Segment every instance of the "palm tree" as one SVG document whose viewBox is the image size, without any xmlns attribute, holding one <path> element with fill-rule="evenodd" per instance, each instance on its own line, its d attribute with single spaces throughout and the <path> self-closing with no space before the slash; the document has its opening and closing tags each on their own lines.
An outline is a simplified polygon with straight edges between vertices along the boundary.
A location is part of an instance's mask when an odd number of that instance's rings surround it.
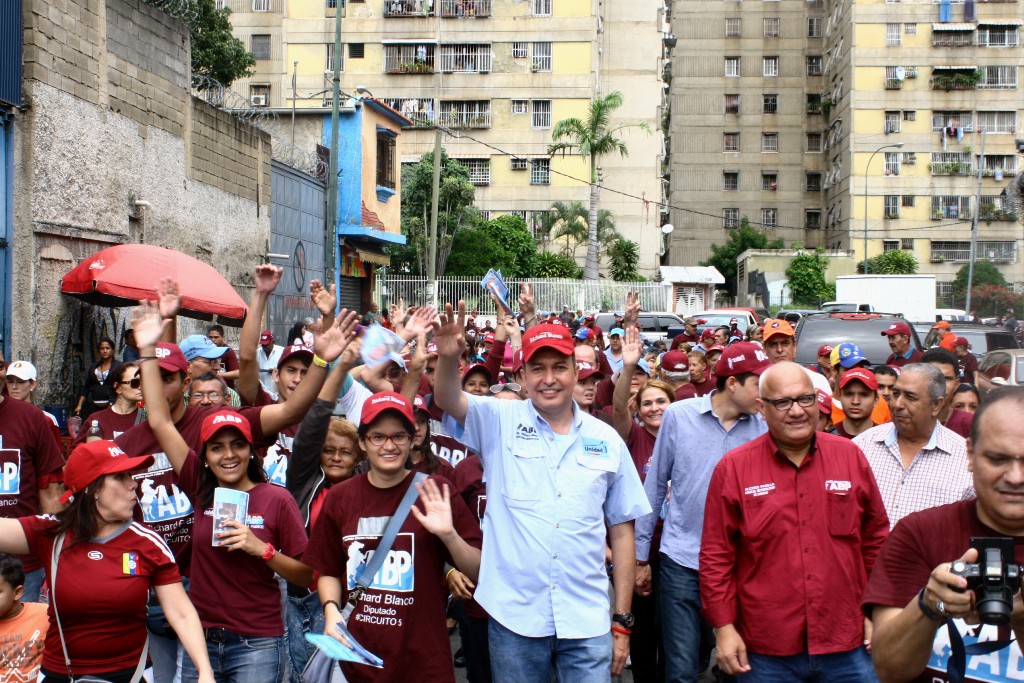
<svg viewBox="0 0 1024 683">
<path fill-rule="evenodd" d="M 619 131 L 627 128 L 638 127 L 650 132 L 650 128 L 645 124 L 625 124 L 610 128 L 612 112 L 623 104 L 623 95 L 616 91 L 601 98 L 593 99 L 590 103 L 586 119 L 570 118 L 557 122 L 552 131 L 553 144 L 549 145 L 549 154 L 579 154 L 590 162 L 590 195 L 588 219 L 587 252 L 584 269 L 584 280 L 597 281 L 599 277 L 599 260 L 598 205 L 600 190 L 598 183 L 597 162 L 599 158 L 616 151 L 623 157 L 628 156 L 628 146 L 616 136 Z"/>
<path fill-rule="evenodd" d="M 568 203 L 557 201 L 552 204 L 551 209 L 542 215 L 538 233 L 540 237 L 548 236 L 551 241 L 562 240 L 561 255 L 575 260 L 578 246 L 587 242 L 589 230 L 588 223 L 588 210 L 581 202 L 575 201 Z M 622 237 L 615 228 L 614 215 L 608 210 L 602 209 L 598 211 L 597 224 L 598 244 L 607 252 L 611 245 Z"/>
</svg>

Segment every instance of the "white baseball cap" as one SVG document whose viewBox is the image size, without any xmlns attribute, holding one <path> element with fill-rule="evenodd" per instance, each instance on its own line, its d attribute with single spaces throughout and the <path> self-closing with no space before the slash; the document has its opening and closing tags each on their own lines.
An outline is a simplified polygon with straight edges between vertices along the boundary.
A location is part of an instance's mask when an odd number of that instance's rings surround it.
<svg viewBox="0 0 1024 683">
<path fill-rule="evenodd" d="M 7 375 L 16 377 L 25 381 L 36 381 L 38 375 L 36 367 L 29 362 L 19 360 L 10 364 L 7 369 Z"/>
</svg>

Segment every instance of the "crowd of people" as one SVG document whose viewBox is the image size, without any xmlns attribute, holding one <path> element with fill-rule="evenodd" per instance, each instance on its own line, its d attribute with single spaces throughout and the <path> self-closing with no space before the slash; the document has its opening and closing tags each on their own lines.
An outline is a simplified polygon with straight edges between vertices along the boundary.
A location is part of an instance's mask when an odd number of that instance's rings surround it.
<svg viewBox="0 0 1024 683">
<path fill-rule="evenodd" d="M 304 636 L 325 633 L 350 646 L 353 639 L 384 661 L 379 668 L 345 661 L 339 667 L 346 681 L 453 681 L 460 665 L 471 683 L 606 681 L 630 667 L 634 681 L 694 682 L 707 676 L 744 681 L 979 681 L 1024 679 L 1024 657 L 1012 637 L 1024 634 L 1019 568 L 1024 556 L 1024 389 L 1006 387 L 982 396 L 970 382 L 976 363 L 959 338 L 932 349 L 915 349 L 911 328 L 899 320 L 884 331 L 893 354 L 874 367 L 856 344 L 838 338 L 818 349 L 816 367 L 798 366 L 796 332 L 787 320 L 705 328 L 692 317 L 674 340 L 643 340 L 637 324 L 641 304 L 632 293 L 607 332 L 581 311 L 537 311 L 530 286 L 523 286 L 516 313 L 485 320 L 462 304 L 338 312 L 334 291 L 314 280 L 309 296 L 317 315 L 298 323 L 281 342 L 260 325 L 282 270 L 266 264 L 256 269 L 249 313 L 233 350 L 220 326 L 177 339 L 178 283 L 162 280 L 154 300 L 136 307 L 121 360 L 105 338 L 74 411 L 85 418 L 65 461 L 53 418 L 31 404 L 38 373 L 28 361 L 0 362 L 4 391 L 0 396 L 0 553 L 0 634 L 4 666 L 23 680 L 138 682 L 149 665 L 154 683 L 299 683 L 314 650 Z M 448 638 L 456 627 L 462 644 L 453 659 Z"/>
</svg>

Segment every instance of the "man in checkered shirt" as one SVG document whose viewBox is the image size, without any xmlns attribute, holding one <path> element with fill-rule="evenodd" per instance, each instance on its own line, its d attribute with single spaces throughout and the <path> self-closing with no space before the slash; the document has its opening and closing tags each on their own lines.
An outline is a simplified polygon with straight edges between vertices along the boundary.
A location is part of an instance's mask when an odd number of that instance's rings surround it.
<svg viewBox="0 0 1024 683">
<path fill-rule="evenodd" d="M 855 437 L 853 442 L 863 450 L 874 473 L 892 527 L 902 518 L 916 511 L 975 497 L 972 478 L 967 468 L 966 440 L 939 423 L 937 417 L 942 408 L 946 389 L 944 377 L 938 369 L 928 364 L 915 363 L 904 366 L 893 388 L 890 404 L 894 421 L 876 426 Z"/>
</svg>

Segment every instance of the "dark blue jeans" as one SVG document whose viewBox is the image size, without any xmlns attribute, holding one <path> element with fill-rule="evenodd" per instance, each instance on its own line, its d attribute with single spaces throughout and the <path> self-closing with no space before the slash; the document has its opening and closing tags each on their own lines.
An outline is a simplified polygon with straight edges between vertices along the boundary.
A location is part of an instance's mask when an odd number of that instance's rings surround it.
<svg viewBox="0 0 1024 683">
<path fill-rule="evenodd" d="M 805 653 L 789 656 L 773 656 L 748 653 L 748 661 L 752 671 L 737 677 L 738 683 L 784 683 L 790 681 L 806 681 L 818 683 L 877 683 L 877 678 L 871 657 L 863 646 L 850 651 L 824 655 L 809 655 Z"/>
<path fill-rule="evenodd" d="M 207 648 L 215 679 L 219 683 L 281 683 L 285 670 L 285 636 L 269 637 L 249 637 L 229 633 L 221 638 L 219 634 L 216 640 L 207 636 Z M 182 654 L 182 683 L 198 683 L 198 671 L 186 652 Z"/>
<path fill-rule="evenodd" d="M 697 683 L 699 672 L 701 629 L 699 584 L 697 571 L 680 565 L 665 555 L 660 555 L 660 603 L 661 625 L 665 656 L 665 680 L 669 683 Z"/>
<path fill-rule="evenodd" d="M 611 632 L 593 638 L 573 639 L 560 639 L 554 636 L 542 637 L 526 637 L 507 629 L 492 618 L 489 622 L 489 645 L 491 660 L 492 678 L 495 683 L 550 683 L 553 676 L 558 683 L 607 683 L 611 677 L 612 647 Z"/>
<path fill-rule="evenodd" d="M 287 599 L 286 618 L 287 653 L 289 661 L 289 676 L 291 683 L 302 683 L 302 675 L 307 663 L 316 650 L 315 646 L 304 638 L 307 633 L 324 634 L 325 621 L 318 593 L 314 591 L 303 598 L 294 597 L 289 595 Z"/>
<path fill-rule="evenodd" d="M 23 593 L 22 602 L 41 602 L 40 597 L 40 593 L 42 585 L 45 579 L 45 569 L 42 567 L 25 573 L 25 580 L 23 586 Z"/>
</svg>

